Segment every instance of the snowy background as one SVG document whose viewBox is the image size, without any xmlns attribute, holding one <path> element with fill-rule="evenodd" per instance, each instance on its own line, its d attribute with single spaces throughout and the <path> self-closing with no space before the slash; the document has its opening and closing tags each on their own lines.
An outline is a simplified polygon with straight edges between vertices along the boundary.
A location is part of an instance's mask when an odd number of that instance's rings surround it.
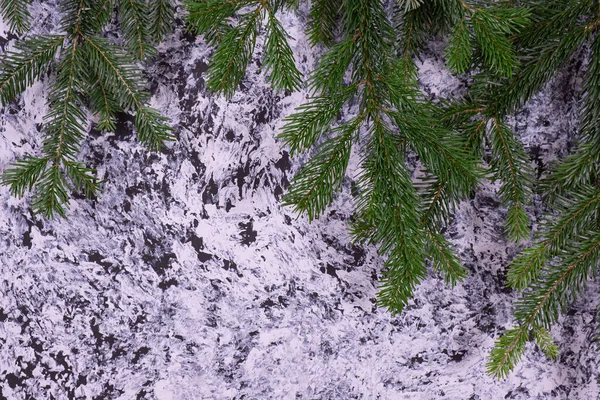
<svg viewBox="0 0 600 400">
<path fill-rule="evenodd" d="M 417 290 L 413 303 L 397 318 L 373 305 L 382 263 L 373 248 L 353 246 L 345 225 L 353 210 L 351 167 L 343 191 L 324 217 L 311 224 L 278 203 L 302 159 L 293 159 L 275 138 L 284 117 L 305 100 L 306 93 L 274 94 L 259 71 L 260 48 L 239 93 L 229 102 L 205 91 L 204 76 L 212 50 L 180 29 L 160 49 L 160 57 L 148 68 L 154 105 L 171 118 L 178 140 L 161 152 L 149 153 L 136 142 L 129 118 L 122 118 L 116 133 L 101 135 L 91 127 L 80 158 L 107 180 L 98 199 L 72 198 L 68 220 L 49 221 L 32 215 L 28 198 L 16 199 L 0 186 L 0 399 L 149 399 L 172 400 L 221 399 L 597 399 L 599 354 L 593 342 L 598 285 L 594 283 L 553 329 L 561 350 L 559 359 L 551 362 L 531 345 L 514 373 L 505 381 L 495 381 L 485 374 L 485 363 L 495 339 L 510 325 L 513 293 L 505 287 L 506 266 L 520 248 L 503 238 L 504 209 L 500 208 L 493 183 L 484 184 L 474 198 L 462 204 L 448 233 L 468 269 L 469 277 L 452 290 L 434 273 Z M 567 153 L 575 128 L 577 103 L 585 61 L 585 51 L 512 121 L 530 151 L 534 168 L 542 175 L 551 161 Z M 0 171 L 21 156 L 39 154 L 47 83 L 36 83 L 17 103 L 0 110 Z M 419 73 L 424 92 L 432 99 L 462 93 L 463 83 L 443 69 L 443 44 L 435 44 L 424 54 Z M 310 72 L 319 53 L 308 46 L 301 18 L 283 15 L 301 71 Z M 50 1 L 35 7 L 38 31 L 48 30 L 57 20 Z M 15 40 L 1 25 L 0 45 L 5 51 Z M 540 205 L 529 209 L 534 222 L 542 213 Z"/>
</svg>

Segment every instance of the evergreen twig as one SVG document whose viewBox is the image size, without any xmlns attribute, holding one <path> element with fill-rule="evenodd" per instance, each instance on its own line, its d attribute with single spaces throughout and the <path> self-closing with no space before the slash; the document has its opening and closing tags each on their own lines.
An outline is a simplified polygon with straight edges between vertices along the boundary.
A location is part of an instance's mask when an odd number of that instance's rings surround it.
<svg viewBox="0 0 600 400">
<path fill-rule="evenodd" d="M 131 56 L 119 47 L 98 36 L 109 22 L 116 6 L 129 48 L 137 59 L 144 59 L 153 53 L 152 37 L 161 37 L 169 31 L 165 28 L 173 22 L 174 14 L 169 12 L 170 1 L 156 0 L 151 4 L 162 7 L 159 17 L 157 10 L 152 14 L 154 21 L 162 25 L 151 31 L 147 2 L 137 0 L 62 0 L 59 2 L 61 15 L 60 28 L 64 32 L 60 35 L 35 35 L 17 42 L 15 49 L 4 54 L 0 59 L 0 100 L 3 106 L 13 102 L 27 87 L 50 71 L 54 72 L 51 76 L 51 88 L 48 100 L 49 112 L 45 117 L 44 130 L 43 157 L 29 156 L 15 162 L 2 174 L 1 183 L 9 186 L 12 193 L 20 197 L 28 190 L 33 192 L 32 210 L 47 217 L 66 216 L 70 191 L 77 190 L 90 197 L 98 193 L 99 181 L 84 164 L 77 161 L 79 150 L 88 128 L 86 109 L 99 115 L 98 129 L 111 131 L 115 129 L 115 114 L 122 111 L 136 113 L 135 125 L 140 141 L 152 149 L 158 149 L 164 142 L 172 139 L 171 130 L 164 117 L 147 105 L 149 98 L 141 72 Z M 28 26 L 26 21 L 17 22 L 13 9 L 25 3 L 17 1 L 9 7 L 0 2 L 0 14 L 17 28 Z M 29 14 L 19 13 L 25 17 Z"/>
</svg>

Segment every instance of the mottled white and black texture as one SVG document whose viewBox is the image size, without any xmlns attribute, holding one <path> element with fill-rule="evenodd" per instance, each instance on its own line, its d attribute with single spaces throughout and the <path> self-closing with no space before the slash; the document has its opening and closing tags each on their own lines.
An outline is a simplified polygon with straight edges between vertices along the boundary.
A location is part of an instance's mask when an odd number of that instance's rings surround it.
<svg viewBox="0 0 600 400">
<path fill-rule="evenodd" d="M 275 138 L 284 118 L 307 94 L 273 94 L 259 72 L 260 49 L 238 94 L 230 102 L 206 92 L 203 79 L 212 50 L 180 30 L 160 48 L 160 56 L 148 69 L 154 105 L 171 118 L 178 140 L 159 153 L 149 153 L 136 142 L 129 119 L 122 116 L 116 133 L 101 135 L 92 126 L 80 157 L 105 180 L 100 197 L 90 200 L 73 195 L 68 220 L 47 221 L 31 214 L 29 200 L 12 198 L 4 186 L 0 190 L 0 399 L 149 399 L 172 400 L 221 399 L 596 399 L 599 354 L 593 341 L 598 285 L 593 283 L 553 330 L 560 345 L 560 359 L 550 362 L 530 345 L 522 363 L 506 381 L 497 382 L 485 374 L 485 363 L 495 339 L 510 325 L 513 293 L 505 288 L 506 267 L 519 248 L 506 241 L 503 232 L 504 209 L 499 204 L 494 184 L 485 184 L 474 198 L 462 204 L 449 231 L 470 276 L 451 290 L 435 274 L 423 282 L 407 310 L 397 318 L 373 305 L 382 263 L 374 248 L 353 246 L 345 225 L 353 210 L 351 184 L 358 157 L 353 158 L 344 189 L 325 216 L 311 224 L 278 203 L 302 160 L 292 158 Z M 574 62 L 512 121 L 526 144 L 538 173 L 545 173 L 550 161 L 566 153 L 574 132 L 582 66 Z M 47 83 L 38 83 L 26 92 L 18 104 L 2 109 L 0 132 L 0 171 L 19 156 L 39 153 Z M 441 43 L 429 48 L 420 67 L 423 91 L 432 98 L 461 94 L 463 84 L 444 70 Z M 300 20 L 288 14 L 284 18 L 301 71 L 309 72 L 319 52 L 309 49 Z M 42 29 L 55 23 L 55 13 L 39 5 L 36 10 Z M 0 44 L 5 50 L 14 38 L 3 30 Z M 542 206 L 529 209 L 534 222 L 541 216 Z"/>
</svg>

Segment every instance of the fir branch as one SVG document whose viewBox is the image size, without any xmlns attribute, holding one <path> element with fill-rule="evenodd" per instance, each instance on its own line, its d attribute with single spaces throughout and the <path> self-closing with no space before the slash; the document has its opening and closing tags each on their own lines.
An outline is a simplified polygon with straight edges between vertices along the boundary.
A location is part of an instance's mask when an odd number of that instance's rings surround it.
<svg viewBox="0 0 600 400">
<path fill-rule="evenodd" d="M 130 30 L 125 36 L 148 29 L 145 1 L 139 0 L 122 1 L 118 3 L 114 0 L 61 0 L 60 5 L 60 26 L 65 35 L 39 36 L 17 42 L 16 51 L 6 52 L 0 61 L 0 101 L 4 104 L 11 102 L 35 80 L 40 79 L 50 70 L 56 71 L 51 82 L 50 94 L 48 99 L 49 111 L 45 117 L 44 130 L 43 157 L 28 157 L 13 164 L 1 177 L 1 184 L 9 185 L 12 193 L 21 197 L 26 190 L 33 190 L 32 209 L 48 218 L 59 216 L 65 217 L 68 206 L 68 193 L 73 189 L 83 191 L 89 198 L 99 191 L 99 183 L 92 171 L 76 160 L 83 139 L 87 131 L 86 102 L 92 112 L 100 114 L 99 129 L 115 130 L 114 114 L 119 111 L 135 112 L 136 116 L 135 124 L 141 141 L 154 149 L 166 140 L 171 140 L 171 129 L 160 114 L 146 104 L 150 96 L 146 93 L 144 79 L 131 57 L 107 40 L 96 37 L 110 20 L 115 6 L 120 10 L 124 30 Z M 146 34 L 145 45 L 149 45 L 150 37 Z M 135 27 L 141 20 L 144 26 Z"/>
<path fill-rule="evenodd" d="M 66 32 L 71 36 L 76 36 L 83 32 L 87 32 L 100 30 L 102 26 L 99 19 L 94 18 L 94 14 L 96 11 L 97 0 L 63 0 L 60 2 L 61 20 L 61 24 L 62 30 Z"/>
<path fill-rule="evenodd" d="M 355 43 L 350 37 L 345 39 L 334 45 L 322 56 L 318 65 L 309 77 L 308 85 L 312 93 L 317 93 L 321 92 L 334 96 L 339 92 L 343 90 L 345 73 L 349 68 L 356 51 Z"/>
<path fill-rule="evenodd" d="M 149 16 L 150 36 L 154 42 L 161 42 L 166 36 L 172 32 L 175 19 L 175 9 L 171 0 L 150 0 L 148 6 L 150 14 Z"/>
<path fill-rule="evenodd" d="M 542 279 L 538 279 L 525 294 L 516 304 L 515 316 L 520 323 L 519 327 L 508 331 L 497 341 L 488 364 L 488 372 L 500 378 L 506 377 L 519 361 L 522 355 L 529 330 L 541 327 L 548 328 L 557 320 L 559 309 L 563 309 L 569 301 L 573 299 L 580 293 L 588 279 L 595 275 L 595 268 L 600 255 L 600 233 L 591 231 L 588 235 L 583 235 L 563 254 L 561 260 L 555 265 L 549 267 Z"/>
<path fill-rule="evenodd" d="M 596 36 L 591 44 L 591 49 L 592 53 L 590 58 L 590 62 L 584 78 L 584 87 L 583 96 L 579 112 L 580 116 L 579 131 L 579 136 L 584 143 L 594 143 L 600 148 L 600 141 L 599 137 L 600 129 L 598 122 L 600 119 L 600 37 Z"/>
<path fill-rule="evenodd" d="M 329 128 L 345 102 L 349 100 L 356 92 L 356 86 L 348 87 L 344 92 L 332 94 L 332 96 L 312 98 L 310 102 L 304 104 L 298 107 L 293 114 L 284 118 L 285 123 L 278 137 L 290 148 L 290 154 L 293 155 L 310 149 Z"/>
<path fill-rule="evenodd" d="M 519 362 L 525 350 L 528 337 L 528 331 L 520 328 L 515 328 L 506 331 L 496 342 L 491 352 L 489 361 L 486 365 L 486 369 L 487 373 L 499 379 L 506 378 Z"/>
<path fill-rule="evenodd" d="M 309 27 L 307 30 L 309 41 L 312 46 L 319 44 L 330 46 L 333 44 L 338 23 L 340 12 L 339 12 L 341 4 L 340 0 L 315 0 L 311 2 L 311 8 L 308 17 L 309 21 L 308 23 Z"/>
<path fill-rule="evenodd" d="M 598 171 L 600 167 L 600 148 L 599 144 L 593 143 L 582 143 L 573 154 L 568 156 L 552 169 L 552 174 L 542 181 L 542 189 L 545 201 L 552 205 L 556 199 L 563 196 L 567 193 L 576 192 L 585 187 L 596 185 L 598 177 Z"/>
<path fill-rule="evenodd" d="M 46 157 L 41 158 L 28 156 L 11 164 L 11 168 L 7 169 L 0 177 L 0 184 L 9 186 L 11 194 L 19 198 L 24 196 L 25 191 L 31 191 L 45 169 L 49 161 L 50 160 Z"/>
<path fill-rule="evenodd" d="M 113 95 L 106 86 L 105 82 L 92 72 L 89 79 L 87 94 L 89 98 L 91 111 L 96 114 L 99 114 L 99 121 L 97 126 L 99 130 L 107 132 L 112 132 L 116 131 L 115 114 L 123 109 L 118 104 Z"/>
<path fill-rule="evenodd" d="M 558 354 L 558 347 L 553 341 L 551 334 L 545 328 L 539 327 L 534 327 L 533 332 L 534 340 L 538 346 L 547 357 L 552 359 L 557 358 Z"/>
<path fill-rule="evenodd" d="M 0 101 L 4 106 L 9 104 L 29 86 L 36 80 L 41 78 L 50 68 L 54 60 L 59 48 L 61 48 L 65 40 L 65 36 L 50 35 L 52 36 L 36 36 L 16 43 L 16 52 L 9 51 L 0 58 Z"/>
<path fill-rule="evenodd" d="M 465 73 L 471 65 L 472 55 L 471 37 L 465 20 L 461 19 L 455 26 L 451 35 L 448 47 L 446 49 L 446 64 L 451 71 L 460 74 Z"/>
<path fill-rule="evenodd" d="M 245 75 L 246 70 L 254 51 L 257 37 L 259 33 L 264 12 L 263 4 L 259 4 L 253 11 L 243 16 L 238 26 L 231 28 L 224 36 L 221 42 L 217 48 L 210 63 L 208 72 L 207 85 L 211 90 L 225 94 L 226 98 L 231 98 Z"/>
<path fill-rule="evenodd" d="M 514 49 L 509 39 L 505 35 L 507 32 L 503 28 L 504 24 L 496 24 L 500 21 L 487 12 L 482 10 L 477 10 L 471 14 L 471 19 L 473 23 L 473 29 L 479 45 L 484 64 L 488 68 L 493 72 L 505 76 L 511 76 L 514 68 L 518 66 L 518 63 Z"/>
<path fill-rule="evenodd" d="M 541 1 L 537 0 L 534 2 L 528 2 L 535 12 L 531 14 L 532 23 L 520 32 L 514 39 L 515 45 L 519 48 L 525 49 L 535 47 L 556 39 L 557 35 L 560 36 L 571 31 L 575 30 L 578 24 L 589 15 L 594 14 L 592 10 L 596 5 L 594 0 L 566 0 Z"/>
<path fill-rule="evenodd" d="M 428 228 L 426 230 L 428 240 L 427 255 L 432 262 L 433 268 L 443 273 L 445 282 L 451 286 L 455 286 L 457 282 L 461 281 L 467 276 L 465 267 L 460 262 L 456 254 L 453 250 L 449 241 L 442 234 L 434 232 Z"/>
<path fill-rule="evenodd" d="M 188 28 L 199 35 L 204 35 L 210 45 L 217 45 L 223 38 L 225 33 L 230 28 L 226 22 L 236 13 L 244 7 L 254 2 L 254 0 L 205 0 L 201 1 L 195 0 L 186 0 L 184 4 L 188 14 L 187 18 Z"/>
<path fill-rule="evenodd" d="M 549 219 L 540 227 L 541 233 L 540 240 L 533 246 L 528 248 L 516 258 L 512 262 L 507 275 L 507 282 L 511 287 L 521 290 L 525 288 L 538 278 L 541 270 L 551 256 L 559 255 L 568 245 L 572 238 L 579 237 L 583 232 L 587 232 L 591 228 L 590 223 L 595 220 L 596 214 L 600 208 L 600 190 L 589 189 L 583 193 L 573 193 L 574 199 L 563 199 L 561 206 L 561 217 L 557 220 Z"/>
<path fill-rule="evenodd" d="M 58 163 L 54 162 L 45 169 L 36 185 L 33 198 L 32 207 L 33 212 L 42 214 L 45 218 L 52 219 L 56 215 L 66 219 L 66 211 L 68 200 L 68 184 L 65 177 L 62 172 Z"/>
<path fill-rule="evenodd" d="M 290 189 L 283 199 L 283 205 L 291 205 L 295 212 L 307 213 L 309 220 L 317 218 L 333 200 L 335 195 L 339 190 L 345 175 L 355 134 L 363 119 L 359 118 L 338 127 L 332 130 L 332 137 L 327 140 L 320 146 L 317 154 L 311 158 L 293 178 Z"/>
<path fill-rule="evenodd" d="M 156 50 L 152 45 L 151 22 L 157 22 L 149 20 L 152 16 L 145 0 L 121 0 L 119 9 L 120 13 L 121 26 L 124 33 L 127 45 L 131 54 L 135 55 L 136 59 L 143 60 L 156 54 Z M 159 27 L 152 27 L 153 30 Z"/>
<path fill-rule="evenodd" d="M 361 192 L 357 205 L 357 220 L 377 228 L 369 233 L 357 231 L 355 226 L 354 234 L 361 241 L 378 244 L 379 253 L 387 256 L 384 275 L 378 295 L 378 302 L 394 313 L 400 313 L 412 295 L 415 287 L 426 275 L 425 250 L 422 231 L 419 225 L 418 196 L 409 176 L 391 131 L 379 117 L 375 117 L 370 132 L 371 139 L 367 146 L 367 154 L 363 164 L 363 171 L 359 177 L 358 184 Z"/>
<path fill-rule="evenodd" d="M 91 19 L 95 25 L 101 28 L 107 25 L 110 21 L 112 17 L 115 10 L 117 0 L 96 0 L 90 12 L 93 17 L 89 19 Z"/>
<path fill-rule="evenodd" d="M 292 50 L 289 45 L 286 38 L 287 36 L 280 23 L 275 17 L 274 12 L 270 12 L 267 18 L 266 31 L 265 55 L 263 59 L 263 63 L 265 71 L 270 71 L 271 73 L 268 78 L 274 89 L 279 90 L 285 89 L 286 90 L 295 91 L 300 89 L 302 74 L 296 67 Z"/>
<path fill-rule="evenodd" d="M 164 142 L 173 140 L 171 133 L 172 129 L 166 124 L 166 120 L 154 109 L 145 105 L 149 97 L 144 89 L 140 72 L 134 65 L 130 64 L 126 54 L 104 39 L 97 37 L 84 37 L 88 44 L 87 48 L 90 65 L 96 74 L 105 77 L 104 81 L 122 109 L 136 112 L 135 125 L 139 141 L 152 149 L 159 149 Z"/>
<path fill-rule="evenodd" d="M 514 134 L 507 125 L 496 117 L 491 117 L 489 124 L 493 155 L 491 163 L 494 171 L 494 178 L 500 180 L 502 184 L 499 194 L 502 201 L 509 206 L 506 222 L 506 231 L 510 239 L 517 241 L 525 239 L 529 236 L 529 220 L 525 211 L 525 206 L 529 203 L 531 195 L 532 177 L 529 162 L 529 158 L 523 147 L 522 143 L 515 139 Z"/>
<path fill-rule="evenodd" d="M 584 41 L 588 35 L 584 27 L 577 28 L 561 35 L 551 41 L 523 51 L 521 68 L 518 74 L 508 84 L 498 87 L 492 87 L 489 94 L 489 98 L 493 99 L 495 111 L 498 115 L 506 115 L 522 107 L 533 95 L 539 91 L 566 61 L 570 58 L 573 53 Z"/>
<path fill-rule="evenodd" d="M 43 151 L 52 162 L 58 167 L 64 159 L 72 160 L 78 155 L 80 142 L 86 134 L 84 123 L 86 116 L 82 109 L 82 105 L 78 93 L 83 85 L 83 72 L 80 68 L 83 63 L 79 40 L 75 39 L 71 45 L 65 50 L 65 55 L 58 68 L 59 72 L 55 81 L 54 87 L 49 97 L 50 112 L 45 116 L 45 127 L 46 136 L 44 142 Z"/>
<path fill-rule="evenodd" d="M 90 198 L 96 195 L 100 188 L 98 179 L 93 175 L 94 171 L 86 167 L 83 163 L 67 160 L 63 160 L 66 175 L 74 185 L 75 190 L 79 190 L 83 192 L 86 197 Z"/>
<path fill-rule="evenodd" d="M 19 34 L 23 34 L 29 30 L 30 24 L 30 14 L 28 8 L 30 4 L 30 0 L 0 0 L 0 15 L 8 24 L 10 30 Z"/>
</svg>

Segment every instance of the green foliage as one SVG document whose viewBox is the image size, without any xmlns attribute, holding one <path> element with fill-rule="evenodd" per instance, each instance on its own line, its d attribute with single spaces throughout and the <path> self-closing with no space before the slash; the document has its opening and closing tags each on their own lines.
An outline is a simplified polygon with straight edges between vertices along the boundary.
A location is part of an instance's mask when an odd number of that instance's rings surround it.
<svg viewBox="0 0 600 400">
<path fill-rule="evenodd" d="M 531 15 L 528 9 L 512 7 L 503 2 L 485 6 L 479 2 L 447 0 L 401 1 L 391 15 L 381 0 L 316 0 L 311 2 L 307 26 L 310 45 L 324 45 L 327 49 L 306 81 L 311 97 L 285 120 L 280 136 L 293 155 L 316 150 L 293 180 L 283 203 L 312 220 L 320 216 L 338 193 L 346 177 L 348 163 L 354 147 L 362 157 L 357 183 L 357 201 L 352 232 L 357 241 L 377 245 L 381 254 L 387 257 L 379 302 L 394 312 L 400 312 L 411 297 L 415 287 L 426 274 L 428 259 L 433 268 L 441 272 L 448 283 L 455 284 L 467 274 L 443 233 L 458 202 L 471 194 L 485 173 L 479 166 L 485 142 L 490 141 L 492 154 L 490 175 L 502 182 L 501 198 L 508 207 L 507 231 L 511 238 L 520 239 L 529 236 L 529 223 L 525 210 L 530 200 L 532 181 L 527 157 L 522 145 L 504 121 L 505 115 L 489 108 L 490 96 L 470 100 L 469 106 L 474 112 L 462 110 L 460 117 L 451 117 L 452 109 L 461 106 L 458 102 L 439 107 L 425 100 L 418 89 L 415 59 L 432 35 L 451 34 L 447 52 L 449 66 L 458 73 L 477 67 L 492 79 L 508 79 L 517 68 L 519 59 L 510 39 L 527 25 Z M 265 36 L 262 65 L 275 89 L 295 90 L 301 86 L 301 75 L 296 68 L 286 35 L 277 17 L 277 10 L 294 8 L 295 2 L 264 0 L 187 0 L 189 28 L 217 47 L 209 65 L 207 85 L 211 89 L 231 97 L 244 77 L 262 30 Z M 410 152 L 416 154 L 423 169 L 421 178 L 415 180 L 406 160 Z M 358 105 L 356 113 L 342 118 L 342 109 L 351 104 Z"/>
<path fill-rule="evenodd" d="M 529 201 L 531 195 L 532 177 L 531 169 L 529 165 L 529 158 L 522 145 L 515 137 L 510 128 L 496 117 L 492 117 L 489 128 L 492 133 L 491 147 L 494 156 L 491 161 L 491 165 L 494 172 L 494 178 L 503 183 L 499 192 L 500 199 L 509 206 L 506 223 L 508 237 L 514 240 L 526 239 L 529 235 L 529 220 L 525 211 L 524 207 Z"/>
<path fill-rule="evenodd" d="M 488 364 L 488 373 L 503 379 L 515 367 L 525 351 L 525 345 L 531 334 L 541 350 L 549 357 L 556 358 L 558 351 L 548 330 L 557 320 L 561 312 L 581 293 L 587 280 L 595 277 L 597 265 L 600 260 L 600 232 L 598 225 L 600 214 L 600 190 L 598 178 L 600 139 L 598 124 L 600 113 L 600 36 L 596 35 L 600 23 L 597 12 L 597 3 L 592 1 L 551 1 L 535 3 L 535 18 L 531 26 L 524 30 L 515 40 L 519 47 L 518 55 L 523 61 L 520 71 L 510 80 L 492 92 L 496 100 L 487 103 L 498 113 L 514 112 L 543 87 L 570 58 L 574 52 L 588 42 L 592 50 L 584 82 L 583 97 L 579 110 L 580 114 L 578 148 L 553 168 L 551 175 L 544 180 L 541 189 L 545 199 L 553 211 L 542 220 L 532 244 L 513 260 L 508 271 L 508 285 L 523 292 L 516 302 L 514 316 L 518 326 L 509 330 L 497 341 Z"/>
<path fill-rule="evenodd" d="M 173 25 L 175 18 L 175 9 L 171 0 L 150 0 L 148 5 L 149 11 L 149 21 L 148 25 L 151 37 L 154 42 L 161 42 L 166 36 L 172 32 Z"/>
<path fill-rule="evenodd" d="M 143 59 L 154 53 L 152 38 L 164 37 L 173 21 L 174 15 L 171 2 L 162 0 L 149 3 L 138 0 L 61 0 L 60 5 L 62 35 L 34 35 L 18 41 L 13 51 L 6 52 L 0 59 L 0 100 L 3 106 L 11 103 L 31 84 L 51 71 L 51 88 L 48 98 L 48 113 L 45 117 L 42 157 L 29 156 L 15 162 L 1 177 L 2 184 L 9 186 L 12 193 L 20 198 L 27 191 L 33 191 L 32 210 L 49 218 L 66 216 L 70 192 L 75 189 L 90 197 L 98 193 L 100 184 L 93 172 L 76 159 L 88 129 L 87 110 L 99 116 L 97 128 L 108 132 L 115 129 L 115 113 L 120 112 L 135 113 L 135 127 L 140 141 L 151 149 L 158 149 L 164 142 L 172 139 L 171 130 L 163 116 L 147 105 L 150 97 L 145 88 L 145 81 L 134 59 Z M 116 7 L 130 53 L 100 36 Z M 13 4 L 0 3 L 2 15 L 14 28 L 27 27 L 28 18 L 20 19 L 15 15 L 28 16 L 22 12 L 13 11 L 25 3 L 17 1 Z M 149 6 L 160 7 L 150 12 Z M 150 26 L 152 21 L 160 24 Z"/>
<path fill-rule="evenodd" d="M 320 142 L 318 151 L 294 178 L 283 202 L 299 212 L 306 212 L 311 220 L 324 212 L 342 186 L 352 145 L 362 143 L 358 151 L 363 157 L 357 183 L 358 193 L 355 218 L 351 230 L 357 241 L 376 245 L 386 260 L 378 302 L 394 312 L 401 312 L 411 297 L 415 287 L 426 275 L 428 258 L 436 269 L 442 271 L 447 281 L 453 285 L 466 275 L 449 243 L 440 232 L 445 227 L 458 200 L 471 193 L 480 177 L 477 158 L 465 150 L 464 141 L 445 127 L 437 126 L 433 117 L 438 110 L 423 98 L 416 88 L 411 65 L 405 64 L 402 57 L 393 57 L 397 31 L 380 1 L 341 1 L 338 25 L 328 31 L 341 33 L 336 43 L 332 44 L 308 79 L 312 97 L 286 120 L 280 136 L 294 154 L 307 151 Z M 406 159 L 408 150 L 417 153 L 424 167 L 425 178 L 420 182 L 413 182 Z M 359 105 L 358 114 L 346 120 L 338 120 L 342 107 L 351 103 Z M 328 43 L 312 37 L 313 42 Z M 324 3 L 316 2 L 314 6 L 323 7 Z"/>
<path fill-rule="evenodd" d="M 265 73 L 273 88 L 279 90 L 296 90 L 300 88 L 302 75 L 296 66 L 287 35 L 276 16 L 280 9 L 294 7 L 295 1 L 271 0 L 227 0 L 187 0 L 185 4 L 188 14 L 188 23 L 191 30 L 198 34 L 203 34 L 210 43 L 217 46 L 208 70 L 207 87 L 216 92 L 222 93 L 228 98 L 232 97 L 244 77 L 254 54 L 257 39 L 266 19 L 266 34 L 263 63 Z M 243 9 L 247 11 L 237 16 Z"/>
<path fill-rule="evenodd" d="M 30 14 L 28 10 L 30 3 L 28 0 L 0 0 L 0 13 L 9 25 L 10 30 L 20 34 L 25 33 L 29 28 L 30 24 L 29 20 L 30 18 Z"/>
<path fill-rule="evenodd" d="M 600 178 L 600 40 L 597 1 L 537 0 L 526 2 L 469 0 L 398 0 L 391 12 L 384 0 L 312 0 L 307 18 L 307 36 L 311 46 L 324 46 L 324 53 L 306 80 L 296 66 L 289 38 L 278 16 L 299 9 L 297 0 L 184 0 L 188 28 L 216 47 L 207 72 L 207 88 L 231 98 L 254 60 L 258 41 L 263 38 L 262 59 L 256 61 L 275 90 L 294 91 L 305 85 L 309 92 L 308 100 L 287 117 L 279 137 L 294 156 L 306 152 L 312 156 L 294 177 L 283 203 L 312 220 L 322 215 L 346 182 L 351 154 L 361 156 L 354 183 L 355 208 L 350 231 L 357 242 L 374 245 L 385 259 L 378 301 L 393 313 L 401 313 L 430 265 L 452 286 L 467 275 L 444 232 L 458 203 L 471 194 L 484 176 L 500 183 L 499 198 L 507 210 L 505 231 L 509 240 L 520 241 L 531 237 L 527 211 L 535 185 L 528 153 L 507 119 L 540 91 L 580 48 L 589 44 L 591 52 L 581 103 L 577 149 L 558 164 L 539 187 L 551 211 L 542 221 L 531 245 L 512 261 L 508 273 L 508 284 L 522 293 L 515 306 L 516 326 L 503 333 L 492 350 L 487 372 L 504 379 L 521 359 L 530 337 L 548 357 L 557 357 L 558 348 L 548 331 L 563 309 L 583 290 L 586 280 L 594 277 L 600 254 Z M 52 72 L 52 82 L 42 155 L 18 160 L 1 177 L 17 197 L 33 190 L 33 209 L 47 216 L 66 215 L 69 192 L 76 189 L 92 197 L 100 186 L 92 171 L 75 159 L 88 126 L 85 109 L 98 115 L 98 128 L 114 131 L 116 112 L 133 113 L 139 141 L 154 150 L 171 138 L 171 130 L 156 109 L 149 107 L 145 81 L 136 63 L 157 54 L 154 45 L 170 32 L 176 11 L 171 0 L 61 0 L 63 34 L 29 37 L 18 42 L 15 50 L 5 53 L 0 62 L 0 102 L 10 104 L 33 82 Z M 441 99 L 438 105 L 426 100 L 419 90 L 417 59 L 433 36 L 446 36 L 445 63 L 453 73 L 468 74 L 469 93 L 463 98 Z M 14 30 L 25 33 L 28 25 L 27 1 L 0 1 L 0 12 Z M 124 48 L 101 35 L 116 10 L 123 35 Z M 415 155 L 419 161 L 416 169 L 407 161 Z"/>
<path fill-rule="evenodd" d="M 309 15 L 309 26 L 307 32 L 311 45 L 322 44 L 328 46 L 332 45 L 334 41 L 340 15 L 340 10 L 341 0 L 316 0 L 311 3 L 311 7 Z"/>
</svg>

